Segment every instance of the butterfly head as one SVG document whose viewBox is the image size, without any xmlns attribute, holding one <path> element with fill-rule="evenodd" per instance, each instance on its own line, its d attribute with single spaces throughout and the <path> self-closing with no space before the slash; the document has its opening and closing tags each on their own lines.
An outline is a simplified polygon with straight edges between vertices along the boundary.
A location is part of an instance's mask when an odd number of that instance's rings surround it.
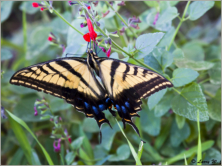
<svg viewBox="0 0 222 166">
<path fill-rule="evenodd" d="M 97 60 L 98 58 L 97 54 L 91 49 L 88 49 L 87 52 L 88 56 L 87 54 L 87 61 L 88 65 L 96 71 L 96 72 L 99 71 L 99 68 Z"/>
</svg>

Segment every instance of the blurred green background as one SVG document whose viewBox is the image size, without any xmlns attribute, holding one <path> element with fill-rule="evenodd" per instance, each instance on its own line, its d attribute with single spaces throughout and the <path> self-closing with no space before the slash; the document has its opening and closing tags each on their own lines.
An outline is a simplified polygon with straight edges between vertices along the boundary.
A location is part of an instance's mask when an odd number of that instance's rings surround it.
<svg viewBox="0 0 222 166">
<path fill-rule="evenodd" d="M 78 33 L 73 31 L 66 23 L 54 14 L 47 11 L 42 12 L 37 8 L 32 8 L 32 1 L 26 2 L 1 1 L 1 105 L 6 109 L 26 122 L 28 126 L 45 148 L 55 164 L 63 164 L 61 158 L 65 159 L 67 164 L 135 164 L 134 160 L 126 140 L 112 116 L 105 110 L 106 117 L 110 120 L 113 130 L 107 125 L 103 125 L 102 129 L 103 137 L 102 144 L 99 144 L 99 129 L 94 119 L 86 118 L 83 114 L 76 111 L 72 106 L 61 99 L 26 88 L 9 84 L 9 80 L 16 71 L 24 67 L 56 58 L 64 55 L 61 47 L 53 45 L 47 40 L 49 33 L 52 32 L 60 39 L 60 43 L 66 46 L 66 52 L 75 53 L 77 57 L 84 53 L 86 47 L 86 43 Z M 210 119 L 200 123 L 201 131 L 201 139 L 202 143 L 209 141 L 202 146 L 203 151 L 202 155 L 205 160 L 210 160 L 212 159 L 221 160 L 221 88 L 221 1 L 215 1 L 213 7 L 198 19 L 185 21 L 181 26 L 170 50 L 171 54 L 178 47 L 187 58 L 194 61 L 203 63 L 198 66 L 199 63 L 193 64 L 185 64 L 181 62 L 174 62 L 170 67 L 166 69 L 166 73 L 171 77 L 173 72 L 177 67 L 190 68 L 198 72 L 198 78 L 193 81 L 199 84 L 207 101 Z M 196 158 L 196 151 L 191 149 L 197 146 L 198 131 L 197 130 L 197 123 L 172 112 L 170 103 L 174 95 L 170 90 L 165 93 L 156 95 L 158 101 L 150 101 L 146 99 L 143 109 L 139 114 L 142 118 L 134 118 L 135 123 L 138 127 L 141 133 L 143 139 L 147 142 L 144 146 L 141 162 L 144 164 L 180 164 L 184 165 L 184 152 L 186 151 L 188 163 L 192 164 L 191 160 Z M 133 16 L 139 17 L 142 22 L 138 24 L 140 29 L 134 31 L 139 35 L 147 33 L 162 32 L 167 33 L 157 46 L 165 48 L 170 42 L 169 38 L 174 32 L 180 20 L 176 17 L 165 24 L 158 27 L 152 24 L 157 10 L 160 10 L 160 15 L 169 8 L 174 6 L 181 17 L 187 2 L 181 2 L 177 1 L 171 2 L 159 2 L 159 9 L 151 3 L 142 1 L 136 2 L 131 1 L 124 6 L 119 7 L 118 11 L 125 20 Z M 85 161 L 78 157 L 71 159 L 71 162 L 67 161 L 67 144 L 62 143 L 61 154 L 54 151 L 53 146 L 54 141 L 50 136 L 52 131 L 53 125 L 49 120 L 40 120 L 40 116 L 34 116 L 34 104 L 37 99 L 41 99 L 42 97 L 46 98 L 55 114 L 62 117 L 63 121 L 63 128 L 66 128 L 72 140 L 81 139 L 81 135 L 86 138 L 81 145 L 91 162 Z M 1 164 L 30 164 L 26 158 L 18 140 L 13 131 L 8 119 L 1 119 Z M 63 2 L 55 1 L 52 6 L 68 21 L 75 27 L 85 34 L 88 30 L 87 27 L 80 29 L 80 25 L 84 20 L 78 18 L 78 6 L 69 6 L 68 2 Z M 43 153 L 39 146 L 27 130 L 23 128 L 28 140 L 26 143 L 31 145 L 33 156 L 35 156 L 35 164 L 48 164 Z M 110 8 L 111 12 L 105 17 L 100 20 L 101 26 L 111 32 L 121 29 L 121 21 Z M 128 29 L 123 36 L 127 42 L 124 44 L 119 37 L 112 39 L 122 47 L 129 51 L 126 45 L 134 45 L 136 40 Z M 137 152 L 140 140 L 131 126 L 127 125 L 125 133 Z M 108 9 L 104 2 L 100 2 L 96 9 L 100 14 L 105 13 Z M 144 59 L 145 63 L 156 69 L 152 59 Z M 214 67 L 207 67 L 207 62 L 214 64 Z M 119 53 L 117 57 L 121 57 L 126 56 Z M 131 63 L 136 63 L 132 60 L 127 61 Z M 122 125 L 121 119 L 118 117 L 120 124 Z M 101 53 L 100 56 L 106 56 Z"/>
</svg>

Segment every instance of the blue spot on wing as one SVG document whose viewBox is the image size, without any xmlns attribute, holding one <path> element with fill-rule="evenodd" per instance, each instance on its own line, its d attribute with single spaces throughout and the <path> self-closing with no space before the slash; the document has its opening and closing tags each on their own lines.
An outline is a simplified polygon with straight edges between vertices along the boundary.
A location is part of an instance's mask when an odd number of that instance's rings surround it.
<svg viewBox="0 0 222 166">
<path fill-rule="evenodd" d="M 118 111 L 121 111 L 121 107 L 120 109 L 119 105 L 116 104 L 116 107 Z"/>
<path fill-rule="evenodd" d="M 127 111 L 125 107 L 123 106 L 122 105 L 122 110 L 124 113 L 125 115 L 127 112 Z"/>
<path fill-rule="evenodd" d="M 130 108 L 130 106 L 129 102 L 126 101 L 125 103 L 126 107 Z"/>
<path fill-rule="evenodd" d="M 106 106 L 104 104 L 100 104 L 99 107 L 100 110 L 102 111 L 106 109 Z"/>
<path fill-rule="evenodd" d="M 95 114 L 99 114 L 99 113 L 98 109 L 94 106 L 92 106 L 92 108 Z"/>
<path fill-rule="evenodd" d="M 84 102 L 86 109 L 89 109 L 90 108 L 88 103 L 86 102 Z"/>
</svg>

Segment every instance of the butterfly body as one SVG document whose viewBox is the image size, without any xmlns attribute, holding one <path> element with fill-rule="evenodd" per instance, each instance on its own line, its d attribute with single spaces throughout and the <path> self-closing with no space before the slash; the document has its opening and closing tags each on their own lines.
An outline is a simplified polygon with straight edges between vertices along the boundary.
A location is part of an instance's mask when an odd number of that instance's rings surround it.
<svg viewBox="0 0 222 166">
<path fill-rule="evenodd" d="M 111 126 L 108 120 L 107 120 L 103 111 L 108 109 L 114 117 L 116 112 L 112 110 L 112 105 L 116 109 L 125 127 L 125 123 L 130 124 L 139 135 L 139 131 L 132 121 L 132 117 L 136 116 L 140 116 L 136 113 L 141 110 L 142 98 L 145 98 L 162 89 L 173 86 L 172 83 L 162 76 L 148 69 L 115 59 L 98 57 L 97 54 L 90 49 L 87 50 L 87 58 L 83 58 L 69 57 L 57 59 L 41 63 L 24 68 L 16 72 L 12 77 L 10 81 L 11 84 L 20 85 L 50 94 L 63 99 L 74 106 L 79 111 L 83 112 L 86 116 L 86 117 L 95 118 L 100 128 L 103 123 L 107 123 Z M 101 84 L 96 78 L 94 71 L 101 79 Z"/>
</svg>

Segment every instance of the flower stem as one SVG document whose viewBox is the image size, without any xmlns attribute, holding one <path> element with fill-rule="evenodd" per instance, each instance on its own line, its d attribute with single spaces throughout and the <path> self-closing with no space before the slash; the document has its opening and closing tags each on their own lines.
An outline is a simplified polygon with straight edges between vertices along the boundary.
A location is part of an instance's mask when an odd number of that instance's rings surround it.
<svg viewBox="0 0 222 166">
<path fill-rule="evenodd" d="M 24 44 L 24 53 L 26 53 L 27 49 L 27 31 L 26 16 L 26 12 L 24 8 L 22 12 L 22 18 L 23 30 L 23 34 L 24 42 L 23 40 Z"/>
<path fill-rule="evenodd" d="M 82 35 L 84 35 L 84 34 L 71 25 L 62 15 L 53 8 L 54 13 L 59 17 L 65 22 L 72 28 L 76 31 Z M 47 1 L 43 1 L 45 2 L 45 5 L 46 3 L 48 7 L 49 5 Z"/>
<path fill-rule="evenodd" d="M 188 1 L 184 10 L 182 18 L 181 17 L 180 22 L 177 27 L 173 36 L 173 38 L 172 38 L 168 47 L 168 52 L 170 50 L 171 46 L 173 43 L 178 32 L 180 28 L 180 27 L 184 21 L 188 19 L 187 18 L 185 19 L 185 16 L 188 8 L 191 1 Z"/>
<path fill-rule="evenodd" d="M 121 20 L 130 30 L 137 39 L 138 36 L 137 35 L 128 25 L 118 12 L 116 11 L 115 10 L 112 5 L 110 5 L 108 1 L 105 1 L 105 2 L 116 14 Z"/>
<path fill-rule="evenodd" d="M 118 22 L 117 17 L 118 16 L 114 15 L 114 20 L 116 24 L 118 31 L 117 30 L 118 34 L 119 35 L 124 47 L 127 47 L 127 44 L 122 35 L 120 35 L 119 28 L 120 30 L 120 26 Z"/>
</svg>

